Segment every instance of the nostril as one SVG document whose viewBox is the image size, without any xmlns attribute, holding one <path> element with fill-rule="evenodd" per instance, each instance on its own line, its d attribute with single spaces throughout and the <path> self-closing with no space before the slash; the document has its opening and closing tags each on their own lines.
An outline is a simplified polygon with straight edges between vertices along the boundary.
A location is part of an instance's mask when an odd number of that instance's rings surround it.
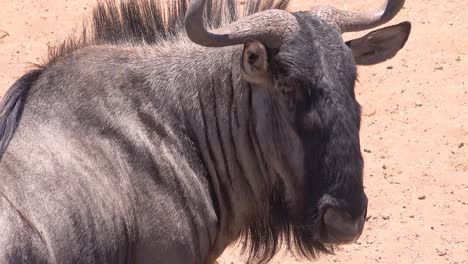
<svg viewBox="0 0 468 264">
<path fill-rule="evenodd" d="M 323 222 L 324 226 L 322 232 L 323 233 L 322 238 L 323 242 L 343 244 L 344 243 L 349 243 L 353 242 L 357 240 L 361 234 L 363 229 L 365 218 L 362 216 L 357 218 L 353 218 L 350 214 L 344 211 L 334 207 L 330 207 L 323 213 Z"/>
</svg>

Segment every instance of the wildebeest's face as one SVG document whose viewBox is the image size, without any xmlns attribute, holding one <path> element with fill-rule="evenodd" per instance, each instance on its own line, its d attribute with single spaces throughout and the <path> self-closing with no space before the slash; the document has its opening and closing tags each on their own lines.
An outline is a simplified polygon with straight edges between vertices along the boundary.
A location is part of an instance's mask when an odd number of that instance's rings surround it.
<svg viewBox="0 0 468 264">
<path fill-rule="evenodd" d="M 409 32 L 408 24 L 402 24 L 376 31 L 360 39 L 345 43 L 339 33 L 317 18 L 304 18 L 305 14 L 297 13 L 297 18 L 300 24 L 300 30 L 294 38 L 277 49 L 270 49 L 257 41 L 249 41 L 245 42 L 241 67 L 244 79 L 249 82 L 253 87 L 274 98 L 270 101 L 264 98 L 264 107 L 271 109 L 257 113 L 255 120 L 262 137 L 272 134 L 270 141 L 264 140 L 265 144 L 275 145 L 279 152 L 285 153 L 286 165 L 277 160 L 270 166 L 277 168 L 279 174 L 290 169 L 288 177 L 303 177 L 299 180 L 301 191 L 286 194 L 305 201 L 296 201 L 302 208 L 297 225 L 303 226 L 297 235 L 315 247 L 324 244 L 339 244 L 353 242 L 361 235 L 367 211 L 367 201 L 363 185 L 363 161 L 360 149 L 359 131 L 360 125 L 360 107 L 355 97 L 354 86 L 356 79 L 356 64 L 364 60 L 368 62 L 376 61 L 373 49 L 387 47 L 389 40 L 393 41 L 397 38 L 397 44 L 388 47 L 398 50 L 402 45 L 398 39 L 405 41 Z M 361 44 L 353 46 L 358 40 L 365 43 L 366 39 L 379 40 L 372 48 Z M 365 49 L 365 53 L 355 53 Z M 362 59 L 363 54 L 368 57 Z"/>
</svg>

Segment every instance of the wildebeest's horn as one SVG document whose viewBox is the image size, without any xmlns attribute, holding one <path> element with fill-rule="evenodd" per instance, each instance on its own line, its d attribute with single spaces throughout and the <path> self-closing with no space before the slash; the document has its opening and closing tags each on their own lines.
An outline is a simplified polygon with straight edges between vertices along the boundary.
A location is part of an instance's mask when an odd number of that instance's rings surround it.
<svg viewBox="0 0 468 264">
<path fill-rule="evenodd" d="M 388 22 L 397 15 L 402 8 L 406 0 L 387 0 L 380 9 L 373 12 L 365 12 L 359 13 L 340 10 L 332 7 L 322 6 L 313 8 L 311 12 L 325 21 L 329 23 L 342 33 L 360 31 L 370 29 L 381 25 Z"/>
<path fill-rule="evenodd" d="M 254 39 L 260 41 L 267 46 L 272 48 L 276 48 L 289 39 L 295 34 L 299 27 L 296 18 L 288 12 L 283 10 L 268 10 L 251 15 L 218 29 L 208 31 L 203 20 L 203 16 L 206 0 L 192 0 L 188 8 L 185 18 L 185 26 L 188 36 L 193 42 L 206 47 L 220 47 L 240 44 L 244 43 L 246 39 Z"/>
</svg>

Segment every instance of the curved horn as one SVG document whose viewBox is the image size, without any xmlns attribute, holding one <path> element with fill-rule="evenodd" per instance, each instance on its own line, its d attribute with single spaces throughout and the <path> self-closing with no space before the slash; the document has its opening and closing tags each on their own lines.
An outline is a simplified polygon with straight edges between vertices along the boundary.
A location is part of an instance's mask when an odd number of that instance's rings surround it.
<svg viewBox="0 0 468 264">
<path fill-rule="evenodd" d="M 223 27 L 210 32 L 206 28 L 203 20 L 203 16 L 206 0 L 192 0 L 188 8 L 185 18 L 185 28 L 188 36 L 193 42 L 206 47 L 221 47 L 242 44 L 248 39 L 254 39 L 260 41 L 268 47 L 276 48 L 289 39 L 295 34 L 299 27 L 296 18 L 291 14 L 283 10 L 268 10 L 250 15 Z"/>
<path fill-rule="evenodd" d="M 379 26 L 388 22 L 396 16 L 402 8 L 406 0 L 386 0 L 382 7 L 373 12 L 368 12 L 358 13 L 341 10 L 331 7 L 317 7 L 312 9 L 311 12 L 323 20 L 331 24 L 342 33 L 360 31 L 370 29 Z"/>
</svg>

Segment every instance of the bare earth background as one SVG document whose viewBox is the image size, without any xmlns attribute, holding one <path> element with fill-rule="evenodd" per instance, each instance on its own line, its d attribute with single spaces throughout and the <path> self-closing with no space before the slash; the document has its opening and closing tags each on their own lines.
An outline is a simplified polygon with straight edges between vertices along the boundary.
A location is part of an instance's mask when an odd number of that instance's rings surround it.
<svg viewBox="0 0 468 264">
<path fill-rule="evenodd" d="M 409 19 L 413 24 L 413 31 L 405 48 L 394 59 L 373 67 L 363 67 L 359 69 L 360 78 L 356 88 L 358 99 L 363 107 L 363 122 L 361 134 L 363 153 L 366 162 L 365 177 L 366 190 L 370 201 L 369 210 L 370 216 L 363 235 L 358 243 L 344 247 L 334 256 L 323 256 L 318 263 L 347 263 L 351 264 L 374 263 L 448 263 L 455 264 L 468 263 L 468 83 L 468 6 L 466 0 L 408 0 L 405 8 L 391 24 Z M 95 0 L 0 0 L 0 96 L 28 69 L 29 63 L 40 63 L 46 56 L 47 47 L 57 43 L 76 29 L 91 10 Z M 316 1 L 294 0 L 292 9 L 304 10 L 313 5 L 324 3 L 351 10 L 358 10 L 380 6 L 380 1 L 355 1 L 347 0 Z M 243 263 L 237 246 L 233 246 L 220 258 L 220 263 Z M 281 252 L 271 263 L 308 263 Z M 346 40 L 352 35 L 345 35 Z"/>
</svg>

